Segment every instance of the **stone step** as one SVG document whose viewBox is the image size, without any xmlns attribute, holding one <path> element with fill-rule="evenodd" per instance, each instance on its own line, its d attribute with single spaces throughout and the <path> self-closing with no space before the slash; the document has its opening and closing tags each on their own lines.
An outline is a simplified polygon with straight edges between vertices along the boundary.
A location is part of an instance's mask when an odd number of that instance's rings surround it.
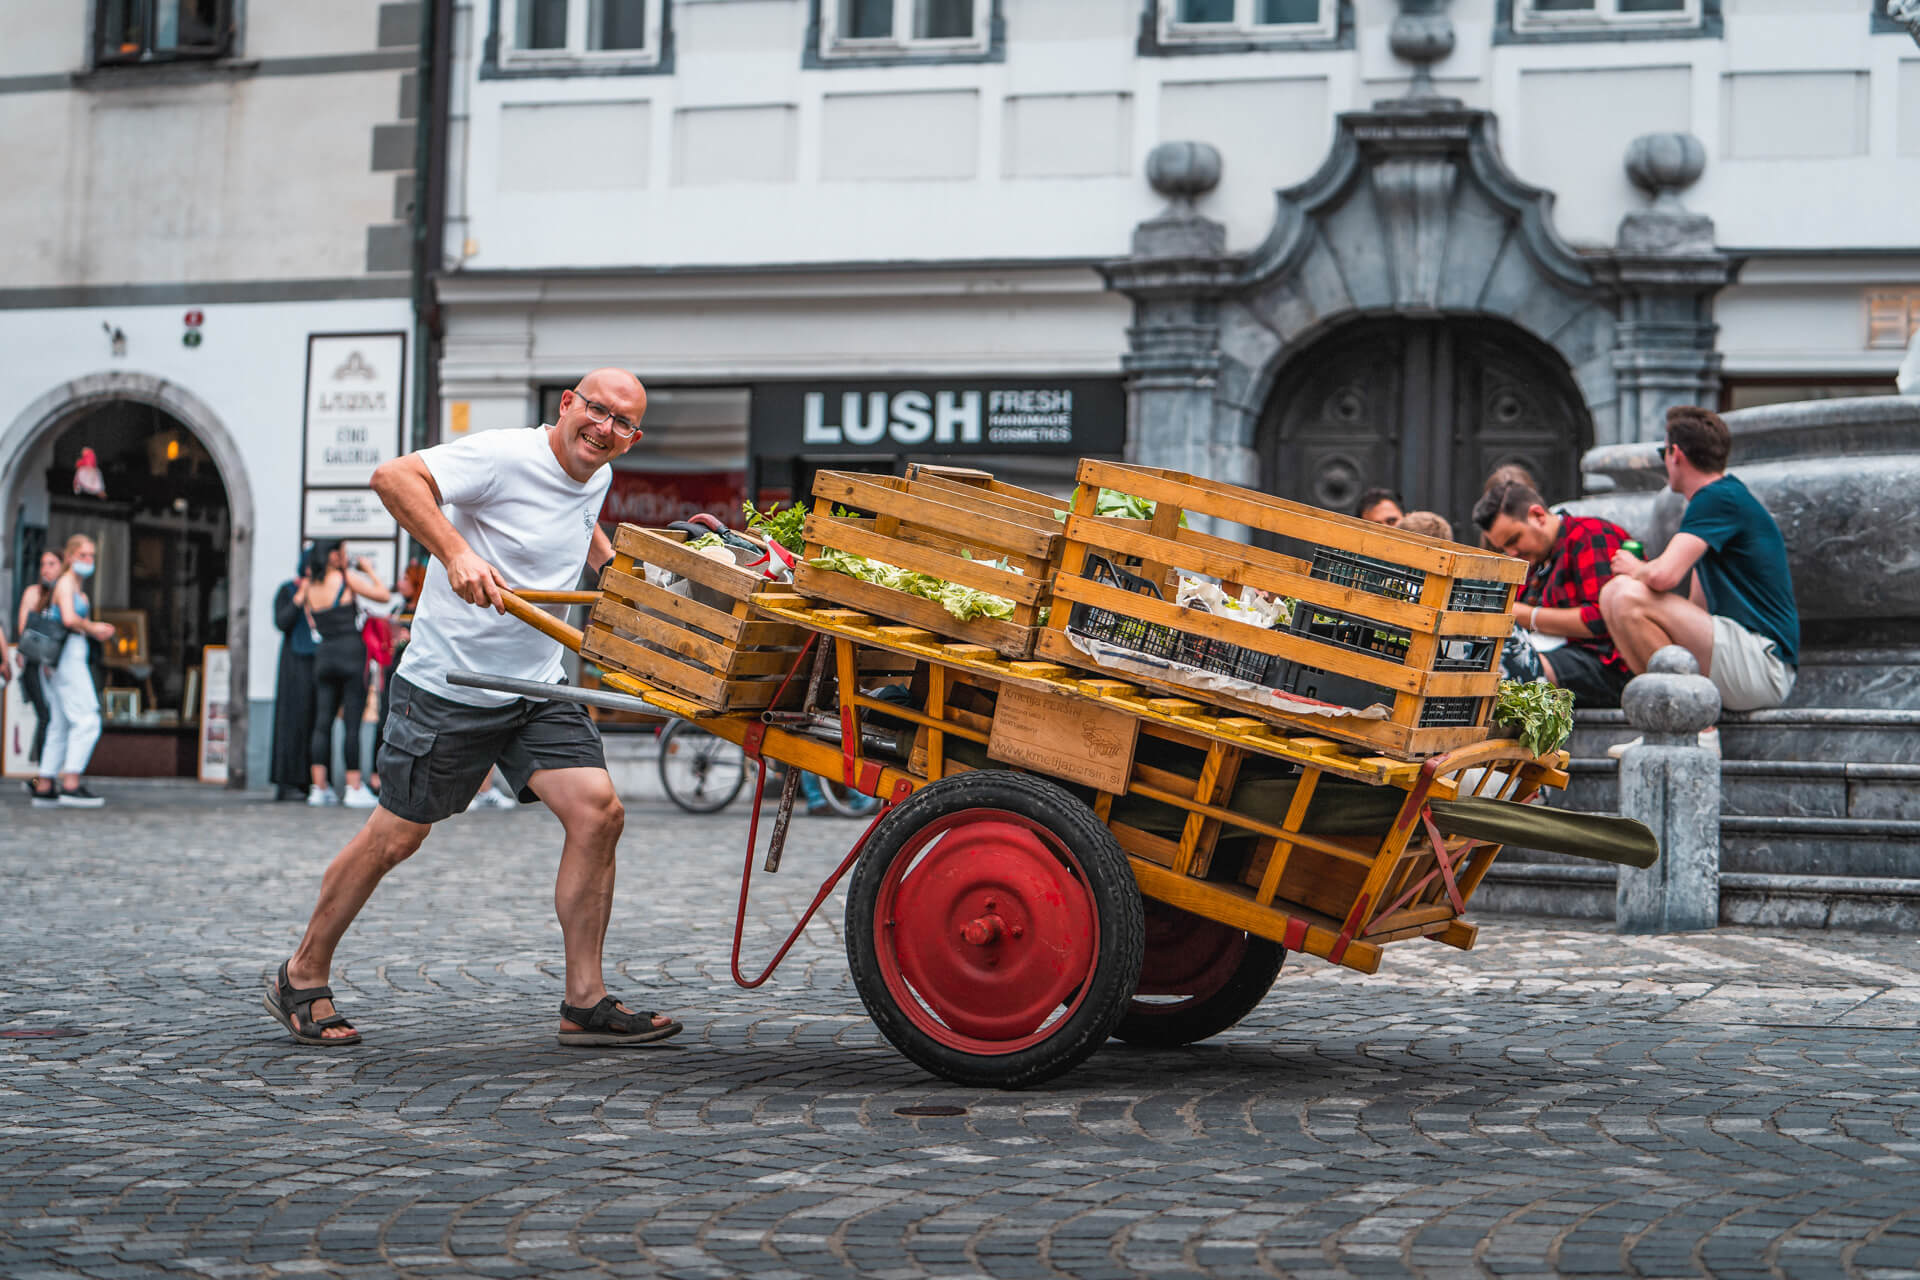
<svg viewBox="0 0 1920 1280">
<path fill-rule="evenodd" d="M 1803 647 L 1800 668 L 1787 705 L 1792 707 L 1899 709 L 1920 710 L 1920 649 L 1909 647 L 1859 647 L 1847 648 Z"/>
<path fill-rule="evenodd" d="M 1920 821 L 1740 815 L 1724 815 L 1721 822 L 1721 873 L 1858 878 L 1905 878 L 1920 874 Z M 1536 850 L 1510 848 L 1502 852 L 1496 867 L 1514 865 L 1578 867 L 1595 865 L 1587 861 Z"/>
<path fill-rule="evenodd" d="M 1722 812 L 1727 815 L 1833 818 L 1908 821 L 1920 820 L 1920 764 L 1864 764 L 1836 761 L 1722 760 Z M 1608 757 L 1574 759 L 1570 765 L 1571 786 L 1552 800 L 1557 807 L 1586 812 L 1610 812 L 1617 807 L 1618 760 Z"/>
<path fill-rule="evenodd" d="M 1725 871 L 1720 876 L 1720 923 L 1764 927 L 1826 928 L 1905 933 L 1920 931 L 1920 879 L 1896 877 L 1789 875 Z M 1474 913 L 1509 912 L 1600 920 L 1613 919 L 1617 868 L 1601 864 L 1509 861 L 1505 853 L 1489 871 L 1470 905 Z"/>
<path fill-rule="evenodd" d="M 1728 760 L 1817 760 L 1920 764 L 1920 710 L 1825 708 L 1789 708 L 1743 713 L 1724 713 L 1718 724 L 1722 756 Z M 1638 736 L 1618 710 L 1578 711 L 1568 748 L 1576 758 L 1605 757 L 1607 747 Z"/>
</svg>

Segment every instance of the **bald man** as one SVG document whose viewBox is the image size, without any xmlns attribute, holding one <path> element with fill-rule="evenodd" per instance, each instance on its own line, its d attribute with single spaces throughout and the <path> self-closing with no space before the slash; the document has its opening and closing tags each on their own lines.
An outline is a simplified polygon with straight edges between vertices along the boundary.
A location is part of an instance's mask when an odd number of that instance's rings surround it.
<svg viewBox="0 0 1920 1280">
<path fill-rule="evenodd" d="M 676 1020 L 630 1009 L 606 991 L 601 960 L 615 880 L 615 849 L 625 821 L 594 725 L 578 703 L 517 697 L 447 683 L 448 672 L 469 670 L 558 684 L 564 680 L 561 646 L 505 613 L 500 591 L 510 585 L 533 590 L 572 589 L 586 564 L 601 568 L 613 552 L 597 521 L 612 477 L 606 467 L 637 441 L 648 398 L 639 380 L 624 371 L 602 368 L 562 395 L 557 422 L 526 431 L 486 431 L 399 458 L 377 468 L 371 484 L 401 526 L 432 554 L 414 619 L 411 642 L 393 677 L 379 762 L 379 807 L 325 871 L 319 898 L 298 948 L 269 983 L 266 1006 L 299 1043 L 339 1048 L 360 1042 L 362 1036 L 334 1006 L 329 978 L 336 946 L 383 876 L 419 849 L 433 823 L 464 810 L 496 763 L 524 802 L 545 801 L 565 829 L 554 899 L 564 938 L 565 988 L 557 1039 L 565 1046 L 625 1046 L 664 1039 L 682 1029 Z M 450 1002 L 440 1012 L 451 1028 L 470 1022 L 470 1010 Z"/>
</svg>

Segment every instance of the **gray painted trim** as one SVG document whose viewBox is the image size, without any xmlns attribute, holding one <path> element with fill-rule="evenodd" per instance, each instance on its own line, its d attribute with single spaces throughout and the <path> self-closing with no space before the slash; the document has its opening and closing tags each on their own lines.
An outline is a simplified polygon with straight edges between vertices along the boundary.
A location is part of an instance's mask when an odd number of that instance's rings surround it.
<svg viewBox="0 0 1920 1280">
<path fill-rule="evenodd" d="M 801 262 L 754 264 L 718 264 L 651 267 L 469 269 L 446 273 L 438 277 L 442 282 L 585 279 L 650 279 L 706 275 L 729 276 L 831 274 L 876 274 L 935 271 L 960 273 L 999 270 L 1097 269 L 1111 260 L 1105 257 L 1080 256 L 1019 259 L 969 259 Z"/>
<path fill-rule="evenodd" d="M 1158 15 L 1162 0 L 1144 0 L 1136 51 L 1142 57 L 1178 57 L 1277 51 L 1328 51 L 1352 49 L 1355 45 L 1355 23 L 1351 0 L 1336 0 L 1336 29 L 1332 38 L 1290 38 L 1278 36 L 1210 41 L 1187 41 L 1164 43 L 1160 42 Z"/>
<path fill-rule="evenodd" d="M 36 93 L 75 90 L 99 91 L 224 82 L 255 77 L 344 74 L 386 70 L 413 70 L 418 58 L 412 51 L 389 51 L 265 59 L 227 59 L 204 62 L 187 61 L 140 64 L 113 64 L 91 69 L 47 74 L 0 77 L 0 94 Z"/>
<path fill-rule="evenodd" d="M 893 54 L 870 56 L 822 56 L 820 49 L 822 35 L 821 0 L 809 0 L 808 20 L 803 40 L 801 66 L 803 70 L 825 70 L 911 66 L 1003 63 L 1006 55 L 1003 0 L 992 0 L 988 17 L 988 41 L 985 50 L 965 53 Z"/>
<path fill-rule="evenodd" d="M 369 226 L 367 230 L 366 260 L 369 272 L 401 272 L 411 270 L 412 228 L 408 221 Z"/>
<path fill-rule="evenodd" d="M 662 7 L 659 57 L 652 63 L 619 66 L 596 65 L 537 67 L 503 67 L 500 54 L 502 46 L 500 0 L 488 0 L 488 25 L 477 75 L 482 80 L 577 78 L 660 75 L 672 75 L 675 65 L 675 44 L 672 26 L 673 0 L 658 0 Z"/>
<path fill-rule="evenodd" d="M 1906 35 L 1910 34 L 1907 27 L 1888 16 L 1886 0 L 1871 0 L 1869 34 L 1895 34 Z"/>
<path fill-rule="evenodd" d="M 19 310 L 40 308 L 356 300 L 410 297 L 410 280 L 403 274 L 390 277 L 358 277 L 224 282 L 54 286 L 38 288 L 0 289 L 0 310 Z"/>
<path fill-rule="evenodd" d="M 378 11 L 376 44 L 381 48 L 403 47 L 416 48 L 419 43 L 422 24 L 422 6 L 419 0 L 410 0 L 404 3 L 391 3 L 381 4 Z"/>
<path fill-rule="evenodd" d="M 417 122 L 374 125 L 371 136 L 371 170 L 376 173 L 410 171 L 414 168 L 418 129 Z"/>
<path fill-rule="evenodd" d="M 1492 36 L 1493 45 L 1517 44 L 1618 43 L 1695 39 L 1720 39 L 1724 34 L 1721 0 L 1701 0 L 1701 20 L 1697 26 L 1652 28 L 1627 26 L 1533 32 L 1520 32 L 1515 29 L 1513 18 L 1514 0 L 1496 0 L 1496 10 Z"/>
</svg>

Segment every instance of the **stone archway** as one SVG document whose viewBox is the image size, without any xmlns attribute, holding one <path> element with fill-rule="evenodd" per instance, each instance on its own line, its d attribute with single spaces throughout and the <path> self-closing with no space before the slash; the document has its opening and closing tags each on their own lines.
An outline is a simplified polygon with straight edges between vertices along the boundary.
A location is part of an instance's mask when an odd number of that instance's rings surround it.
<svg viewBox="0 0 1920 1280">
<path fill-rule="evenodd" d="M 1611 250 L 1576 252 L 1552 228 L 1552 196 L 1517 179 L 1499 156 L 1494 116 L 1445 99 L 1420 96 L 1340 116 L 1332 149 L 1312 179 L 1278 194 L 1275 224 L 1262 244 L 1244 255 L 1225 253 L 1223 227 L 1198 213 L 1193 203 L 1219 180 L 1220 157 L 1204 143 L 1163 143 L 1149 159 L 1149 180 L 1173 201 L 1166 212 L 1136 228 L 1133 255 L 1102 267 L 1110 287 L 1135 299 L 1135 320 L 1124 365 L 1130 376 L 1130 459 L 1253 486 L 1262 481 L 1258 429 L 1281 371 L 1308 343 L 1357 318 L 1391 316 L 1413 324 L 1483 317 L 1521 330 L 1569 372 L 1596 445 L 1655 437 L 1671 403 L 1712 403 L 1718 387 L 1711 298 L 1728 279 L 1730 262 L 1698 234 L 1705 220 L 1653 210 L 1629 216 Z"/>
<path fill-rule="evenodd" d="M 28 404 L 0 434 L 0 510 L 10 531 L 14 515 L 20 508 L 25 477 L 23 464 L 36 448 L 88 411 L 113 401 L 131 401 L 159 408 L 190 429 L 215 460 L 225 489 L 230 518 L 229 559 L 228 645 L 234 694 L 230 707 L 230 787 L 246 786 L 252 531 L 255 511 L 246 469 L 237 443 L 212 408 L 188 390 L 156 375 L 115 371 L 87 375 L 56 386 Z M 12 563 L 0 563 L 0 599 L 13 600 Z"/>
</svg>

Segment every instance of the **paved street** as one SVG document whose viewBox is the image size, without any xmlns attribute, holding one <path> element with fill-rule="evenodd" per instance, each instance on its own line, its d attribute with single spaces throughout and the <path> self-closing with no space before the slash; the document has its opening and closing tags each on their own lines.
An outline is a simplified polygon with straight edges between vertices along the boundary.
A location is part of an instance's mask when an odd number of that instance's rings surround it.
<svg viewBox="0 0 1920 1280">
<path fill-rule="evenodd" d="M 631 803 L 611 953 L 623 992 L 689 1023 L 669 1046 L 621 1054 L 555 1046 L 559 937 L 549 904 L 559 828 L 542 809 L 453 819 L 384 888 L 346 945 L 334 983 L 369 1043 L 336 1052 L 294 1047 L 260 1007 L 263 978 L 291 948 L 323 865 L 359 815 L 110 784 L 111 807 L 92 813 L 31 811 L 12 785 L 0 801 L 0 1032 L 76 1027 L 74 1038 L 0 1038 L 0 1276 L 737 1276 L 1634 1275 L 1903 1276 L 1920 1274 L 1920 961 L 1910 938 L 1734 931 L 1682 938 L 1622 939 L 1601 928 L 1486 917 L 1476 952 L 1402 943 L 1374 978 L 1303 960 L 1248 1023 L 1192 1050 L 1148 1052 L 1113 1044 L 1067 1078 L 1026 1094 L 984 1093 L 941 1084 L 896 1055 L 868 1022 L 848 978 L 834 903 L 770 986 L 743 992 L 728 980 L 728 947 L 747 808 L 697 820 L 645 798 Z M 784 871 L 759 900 L 747 963 L 756 968 L 858 824 L 800 818 Z M 923 1103 L 966 1108 L 955 1118 L 898 1115 Z"/>
</svg>

